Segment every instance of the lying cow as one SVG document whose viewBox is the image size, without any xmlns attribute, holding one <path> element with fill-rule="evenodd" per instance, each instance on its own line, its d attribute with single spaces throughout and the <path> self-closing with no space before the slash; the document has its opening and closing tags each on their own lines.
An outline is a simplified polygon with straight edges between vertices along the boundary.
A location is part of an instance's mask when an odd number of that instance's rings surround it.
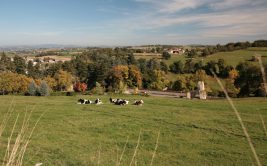
<svg viewBox="0 0 267 166">
<path fill-rule="evenodd" d="M 134 105 L 142 106 L 144 103 L 144 101 L 142 100 L 136 100 L 134 103 Z"/>
<path fill-rule="evenodd" d="M 79 99 L 77 104 L 92 104 L 93 102 L 89 100 L 85 99 Z"/>
<path fill-rule="evenodd" d="M 110 98 L 110 102 L 115 104 L 116 105 L 125 105 L 129 104 L 129 101 L 124 99 L 114 99 Z"/>
<path fill-rule="evenodd" d="M 98 98 L 95 100 L 95 104 L 100 105 L 98 104 L 103 104 L 101 100 Z"/>
</svg>

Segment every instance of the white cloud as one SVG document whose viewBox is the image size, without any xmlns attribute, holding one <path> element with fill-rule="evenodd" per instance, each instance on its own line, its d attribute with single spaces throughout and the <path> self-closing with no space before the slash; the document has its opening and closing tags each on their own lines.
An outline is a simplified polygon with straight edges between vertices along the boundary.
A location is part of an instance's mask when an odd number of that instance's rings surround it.
<svg viewBox="0 0 267 166">
<path fill-rule="evenodd" d="M 179 29 L 179 25 L 194 26 L 190 28 L 196 30 L 194 31 L 199 33 L 199 36 L 203 35 L 213 37 L 217 36 L 220 37 L 230 37 L 251 36 L 255 35 L 266 34 L 267 24 L 265 20 L 267 15 L 266 4 L 267 6 L 267 0 L 230 0 L 216 1 L 208 0 L 210 1 L 200 0 L 201 1 L 193 0 L 186 1 L 178 0 L 168 0 L 164 1 L 140 0 L 136 1 L 142 2 L 151 3 L 158 7 L 159 12 L 154 12 L 154 15 L 147 15 L 147 17 L 141 17 L 126 21 L 126 26 L 133 22 L 136 23 L 132 30 L 148 30 L 163 29 L 171 26 L 175 26 Z M 202 5 L 204 5 L 212 8 L 214 10 L 209 11 L 199 14 L 175 14 L 169 15 L 168 12 L 175 12 L 179 11 L 183 9 L 193 8 L 197 8 Z M 161 12 L 167 12 L 164 14 Z"/>
</svg>

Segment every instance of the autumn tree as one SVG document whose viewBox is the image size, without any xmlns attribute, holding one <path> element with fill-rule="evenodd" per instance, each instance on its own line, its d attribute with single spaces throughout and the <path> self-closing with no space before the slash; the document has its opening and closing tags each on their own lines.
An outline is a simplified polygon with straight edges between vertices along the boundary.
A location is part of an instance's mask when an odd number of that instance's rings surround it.
<svg viewBox="0 0 267 166">
<path fill-rule="evenodd" d="M 85 92 L 87 89 L 87 84 L 86 83 L 76 82 L 73 86 L 73 90 L 76 92 Z"/>
<path fill-rule="evenodd" d="M 142 85 L 142 78 L 141 73 L 137 66 L 133 65 L 130 65 L 129 68 L 128 73 L 129 71 L 128 76 L 127 85 L 130 87 L 135 87 L 140 88 Z"/>
<path fill-rule="evenodd" d="M 149 88 L 152 89 L 159 90 L 163 90 L 169 83 L 168 79 L 164 76 L 166 76 L 166 73 L 164 71 L 158 70 L 154 70 L 153 72 L 153 76 L 150 78 L 154 78 L 151 81 L 150 85 L 149 83 Z"/>
<path fill-rule="evenodd" d="M 196 87 L 196 82 L 195 82 L 193 77 L 191 76 L 178 76 L 172 87 L 173 90 L 180 91 L 185 91 L 187 92 L 195 89 Z"/>
<path fill-rule="evenodd" d="M 67 71 L 60 70 L 55 74 L 54 78 L 56 81 L 57 85 L 57 89 L 62 91 L 63 90 L 67 90 L 72 86 L 73 76 L 72 77 L 71 73 L 65 72 Z"/>
<path fill-rule="evenodd" d="M 1 72 L 0 75 L 0 91 L 2 94 L 17 93 L 25 93 L 27 91 L 29 83 L 30 83 L 32 79 L 27 77 L 24 75 L 19 74 L 10 72 Z"/>
<path fill-rule="evenodd" d="M 43 79 L 47 84 L 50 88 L 50 90 L 56 90 L 57 86 L 57 82 L 56 81 L 53 77 L 49 76 L 48 76 Z"/>
<path fill-rule="evenodd" d="M 126 84 L 127 86 L 127 80 L 129 76 L 129 70 L 128 66 L 120 65 L 116 66 L 115 65 L 112 69 L 111 74 L 109 80 L 111 81 L 109 81 L 112 86 L 114 89 L 114 90 L 118 91 L 122 91 L 123 89 L 121 88 L 125 86 Z"/>
</svg>

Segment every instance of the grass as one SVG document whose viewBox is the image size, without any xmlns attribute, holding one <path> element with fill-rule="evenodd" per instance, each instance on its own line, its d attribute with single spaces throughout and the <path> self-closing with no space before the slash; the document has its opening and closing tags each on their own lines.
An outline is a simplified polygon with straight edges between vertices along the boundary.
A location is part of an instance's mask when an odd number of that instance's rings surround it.
<svg viewBox="0 0 267 166">
<path fill-rule="evenodd" d="M 4 115 L 7 111 L 10 103 L 14 97 L 14 114 L 10 119 L 0 139 L 0 159 L 3 159 L 6 147 L 13 125 L 16 120 L 16 113 L 23 113 L 27 109 L 35 107 L 30 120 L 33 125 L 43 112 L 46 111 L 33 134 L 24 157 L 24 165 L 33 165 L 37 163 L 44 163 L 44 165 L 99 165 L 128 165 L 133 161 L 132 165 L 149 165 L 153 157 L 153 165 L 250 165 L 255 164 L 253 157 L 239 123 L 226 100 L 209 100 L 205 101 L 155 97 L 122 96 L 131 101 L 135 99 L 144 99 L 145 103 L 142 107 L 132 105 L 122 106 L 113 105 L 108 103 L 109 96 L 100 96 L 105 103 L 102 105 L 77 105 L 76 102 L 81 96 L 71 97 L 45 97 L 0 96 L 0 121 L 2 121 Z M 259 113 L 265 122 L 267 121 L 267 105 L 266 98 L 246 98 L 244 99 L 236 99 L 233 101 L 239 112 L 247 129 L 260 160 L 263 165 L 267 163 L 267 140 Z M 99 96 L 82 96 L 91 100 Z M 22 119 L 18 118 L 17 124 L 22 123 Z M 13 135 L 16 135 L 16 130 Z"/>
</svg>

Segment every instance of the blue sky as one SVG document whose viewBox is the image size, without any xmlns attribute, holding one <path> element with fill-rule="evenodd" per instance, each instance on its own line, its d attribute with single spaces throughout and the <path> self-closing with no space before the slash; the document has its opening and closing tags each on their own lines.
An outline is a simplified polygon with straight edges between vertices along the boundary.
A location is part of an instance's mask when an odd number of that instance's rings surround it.
<svg viewBox="0 0 267 166">
<path fill-rule="evenodd" d="M 237 41 L 252 41 L 256 39 L 267 39 L 267 0 L 93 0 L 0 0 L 0 46 L 13 45 L 63 44 L 70 44 L 86 46 L 92 46 L 105 45 L 109 46 L 126 45 L 159 44 L 210 44 L 223 43 Z"/>
</svg>

